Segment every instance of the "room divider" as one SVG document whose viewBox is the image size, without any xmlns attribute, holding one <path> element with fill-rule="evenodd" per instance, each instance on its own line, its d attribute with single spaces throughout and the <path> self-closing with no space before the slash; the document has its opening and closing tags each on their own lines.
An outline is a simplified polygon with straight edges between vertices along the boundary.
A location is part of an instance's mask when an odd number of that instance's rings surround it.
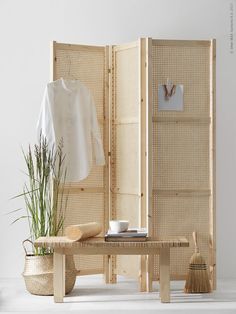
<svg viewBox="0 0 236 314">
<path fill-rule="evenodd" d="M 68 183 L 65 188 L 69 194 L 67 214 L 65 225 L 83 223 L 93 221 L 102 222 L 104 234 L 111 219 L 129 219 L 131 227 L 147 227 L 149 237 L 160 238 L 184 235 L 190 239 L 190 248 L 180 249 L 171 258 L 171 278 L 176 280 L 185 278 L 187 272 L 189 259 L 193 251 L 193 243 L 191 237 L 193 229 L 198 232 L 199 244 L 201 251 L 209 266 L 211 282 L 214 288 L 216 284 L 215 195 L 215 40 L 194 41 L 188 40 L 160 40 L 148 38 L 142 38 L 137 41 L 127 44 L 108 46 L 92 46 L 68 44 L 53 42 L 51 52 L 51 80 L 56 80 L 62 77 L 66 79 L 79 80 L 89 88 L 94 97 L 105 150 L 106 163 L 104 167 L 93 166 L 91 173 L 85 180 L 77 183 Z M 104 273 L 107 282 L 116 282 L 117 274 L 140 278 L 141 290 L 151 289 L 153 280 L 159 280 L 159 257 L 118 256 L 89 256 L 76 258 L 78 275 Z M 170 80 L 176 92 L 173 108 L 168 108 L 168 94 L 161 100 L 162 92 Z"/>
</svg>

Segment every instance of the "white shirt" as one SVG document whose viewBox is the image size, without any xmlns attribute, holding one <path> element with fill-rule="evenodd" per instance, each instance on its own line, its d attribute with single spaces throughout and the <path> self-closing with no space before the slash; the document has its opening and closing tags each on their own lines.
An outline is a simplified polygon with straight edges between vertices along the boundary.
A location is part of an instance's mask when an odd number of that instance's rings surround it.
<svg viewBox="0 0 236 314">
<path fill-rule="evenodd" d="M 97 165 L 104 165 L 105 161 L 103 147 L 97 118 L 95 105 L 92 97 L 87 87 L 77 80 L 64 80 L 63 78 L 47 84 L 42 102 L 40 115 L 37 126 L 38 134 L 42 133 L 47 139 L 50 147 L 59 143 L 63 138 L 63 150 L 65 157 L 67 172 L 66 181 L 74 182 L 79 181 L 87 177 L 91 169 L 93 157 L 93 154 Z"/>
</svg>

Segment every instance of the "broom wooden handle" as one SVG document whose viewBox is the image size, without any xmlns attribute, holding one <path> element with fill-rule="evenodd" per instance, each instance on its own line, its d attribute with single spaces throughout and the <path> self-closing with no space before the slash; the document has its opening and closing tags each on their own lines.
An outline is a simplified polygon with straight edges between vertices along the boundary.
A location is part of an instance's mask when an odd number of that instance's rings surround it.
<svg viewBox="0 0 236 314">
<path fill-rule="evenodd" d="M 195 253 L 199 253 L 199 249 L 197 239 L 197 232 L 195 231 L 193 231 L 193 235 L 192 233 L 193 237 L 193 238 L 195 249 Z"/>
</svg>

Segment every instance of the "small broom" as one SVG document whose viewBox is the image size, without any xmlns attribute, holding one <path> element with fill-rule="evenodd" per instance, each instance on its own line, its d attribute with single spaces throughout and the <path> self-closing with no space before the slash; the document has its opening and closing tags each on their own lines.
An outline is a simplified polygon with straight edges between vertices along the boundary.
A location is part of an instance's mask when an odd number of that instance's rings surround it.
<svg viewBox="0 0 236 314">
<path fill-rule="evenodd" d="M 207 266 L 204 259 L 200 254 L 199 249 L 197 242 L 197 235 L 195 231 L 193 233 L 193 237 L 195 248 L 195 252 L 192 256 L 190 260 L 189 270 L 188 273 L 185 285 L 184 292 L 187 293 L 207 293 L 211 292 L 211 285 L 209 279 L 207 268 Z"/>
</svg>

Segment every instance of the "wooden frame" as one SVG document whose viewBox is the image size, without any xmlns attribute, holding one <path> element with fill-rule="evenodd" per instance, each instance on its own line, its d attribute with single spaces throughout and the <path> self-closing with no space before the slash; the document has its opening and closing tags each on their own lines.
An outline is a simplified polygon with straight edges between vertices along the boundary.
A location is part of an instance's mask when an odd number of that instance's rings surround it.
<svg viewBox="0 0 236 314">
<path fill-rule="evenodd" d="M 154 146 L 153 156 L 149 159 L 155 166 L 159 162 L 158 174 L 163 184 L 153 184 L 157 177 L 157 169 L 150 170 L 149 179 L 153 174 L 152 186 L 152 207 L 149 203 L 149 233 L 155 236 L 171 235 L 171 229 L 178 233 L 181 228 L 191 241 L 189 252 L 185 251 L 184 263 L 186 271 L 188 261 L 193 251 L 193 245 L 191 237 L 192 231 L 200 229 L 201 241 L 200 246 L 209 266 L 212 288 L 216 288 L 216 268 L 215 209 L 215 93 L 215 40 L 201 41 L 155 40 L 149 39 L 149 58 L 152 74 L 149 94 L 153 97 L 152 104 L 154 115 L 150 123 L 149 133 L 153 134 Z M 164 77 L 174 77 L 175 83 L 184 84 L 186 97 L 184 112 L 157 112 L 158 104 L 156 95 L 157 83 L 164 84 Z M 176 149 L 180 148 L 190 156 L 185 159 L 188 163 L 192 162 L 192 176 L 195 177 L 194 168 L 202 166 L 208 176 L 196 177 L 204 184 L 197 186 L 185 185 L 181 178 L 182 173 L 178 173 L 174 167 L 178 164 L 173 159 L 173 166 L 170 161 L 175 156 L 172 152 L 176 144 Z M 203 156 L 198 165 L 197 160 L 192 160 L 190 143 L 185 145 L 189 134 L 193 134 L 192 137 L 203 151 Z M 174 171 L 167 173 L 164 165 L 160 165 L 161 158 L 160 147 L 165 140 L 167 144 L 171 135 L 177 134 L 176 142 L 170 145 L 166 144 L 163 153 L 168 161 L 168 167 Z M 183 258 L 178 259 L 172 259 L 171 279 L 185 279 L 186 273 L 178 267 L 179 272 L 174 271 L 175 266 L 183 262 Z M 187 214 L 191 227 L 188 232 L 177 216 L 182 214 L 186 202 L 190 210 Z M 158 271 L 158 261 L 156 257 L 154 262 L 151 258 L 149 268 L 155 271 L 150 276 L 150 281 L 159 280 Z M 173 205 L 175 212 L 171 211 L 176 223 L 179 227 L 177 232 L 171 221 L 166 221 L 168 207 L 167 202 Z M 191 90 L 195 91 L 196 98 L 193 105 L 189 102 Z M 202 218 L 193 213 L 200 208 L 205 208 L 205 213 L 201 212 Z M 189 81 L 193 81 L 194 86 L 183 82 L 185 73 Z M 186 135 L 180 133 L 181 128 L 187 132 L 186 139 L 181 142 L 181 137 Z M 200 84 L 204 80 L 205 88 Z M 173 173 L 176 173 L 178 177 L 173 177 Z M 178 67 L 178 61 L 183 66 Z M 178 187 L 175 182 L 180 182 Z M 162 126 L 166 133 L 162 132 Z M 203 147 L 201 140 L 205 143 Z M 163 172 L 159 171 L 161 166 Z M 193 215 L 188 213 L 192 211 Z"/>
<path fill-rule="evenodd" d="M 216 91 L 215 93 L 216 85 L 216 41 L 214 38 L 211 42 L 211 57 L 210 55 L 211 62 L 210 67 L 211 65 L 211 75 L 210 79 L 211 83 L 211 110 L 213 118 L 212 118 L 210 139 L 211 147 L 210 145 L 211 159 L 211 187 L 213 194 L 211 198 L 210 215 L 210 242 L 209 240 L 211 252 L 210 261 L 210 273 L 212 284 L 213 289 L 216 289 Z"/>
<path fill-rule="evenodd" d="M 142 65 L 141 40 L 128 44 L 120 45 L 111 47 L 111 61 L 112 65 L 111 76 L 111 86 L 112 94 L 110 128 L 111 132 L 110 137 L 111 156 L 110 160 L 111 166 L 110 179 L 111 189 L 111 219 L 124 219 L 129 220 L 131 226 L 141 225 L 141 206 L 143 206 L 142 195 L 142 183 L 143 177 L 141 176 L 143 165 L 141 155 L 143 151 L 141 140 L 142 106 L 141 77 Z M 140 278 L 140 284 L 145 278 L 141 280 L 142 272 L 139 265 L 140 261 L 140 257 L 112 256 L 111 260 L 113 272 L 111 282 L 115 283 L 117 274 L 130 276 Z M 127 132 L 131 135 L 126 136 Z M 130 177 L 130 183 L 128 183 Z"/>
<path fill-rule="evenodd" d="M 152 152 L 152 109 L 153 105 L 152 88 L 152 39 L 147 37 L 146 42 L 146 53 L 147 57 L 146 70 L 146 82 L 147 86 L 146 91 L 146 103 L 147 109 L 146 120 L 147 130 L 146 134 L 147 152 L 147 166 L 146 170 L 148 174 L 147 179 L 146 191 L 147 197 L 147 223 L 148 233 L 150 237 L 153 237 L 152 213 L 153 196 L 152 189 L 152 171 L 153 167 Z M 152 292 L 153 274 L 153 269 L 154 259 L 152 255 L 148 256 L 147 267 L 147 287 L 148 291 Z"/>
<path fill-rule="evenodd" d="M 68 184 L 64 187 L 64 191 L 69 194 L 69 199 L 71 202 L 68 206 L 79 206 L 81 199 L 83 204 L 90 202 L 90 207 L 94 213 L 97 206 L 101 206 L 96 218 L 103 224 L 103 234 L 108 227 L 109 215 L 109 203 L 108 199 L 109 191 L 109 161 L 108 146 L 109 140 L 108 136 L 109 132 L 109 101 L 108 78 L 109 56 L 109 47 L 65 44 L 53 41 L 51 44 L 51 69 L 50 80 L 53 81 L 62 77 L 70 79 L 79 79 L 91 90 L 97 106 L 98 119 L 103 136 L 104 149 L 106 161 L 106 166 L 98 168 L 98 170 L 94 167 L 88 178 L 79 183 Z M 80 261 L 76 258 L 77 274 L 82 275 L 100 273 L 104 273 L 106 282 L 108 279 L 108 271 L 109 267 L 107 257 L 103 256 L 95 265 L 89 257 L 86 261 L 86 257 Z M 71 216 L 75 210 L 70 208 L 67 215 L 68 220 L 65 224 L 86 222 L 92 220 L 91 215 L 84 210 L 79 215 L 78 211 L 74 220 Z M 96 200 L 99 196 L 99 201 L 97 204 Z"/>
</svg>

